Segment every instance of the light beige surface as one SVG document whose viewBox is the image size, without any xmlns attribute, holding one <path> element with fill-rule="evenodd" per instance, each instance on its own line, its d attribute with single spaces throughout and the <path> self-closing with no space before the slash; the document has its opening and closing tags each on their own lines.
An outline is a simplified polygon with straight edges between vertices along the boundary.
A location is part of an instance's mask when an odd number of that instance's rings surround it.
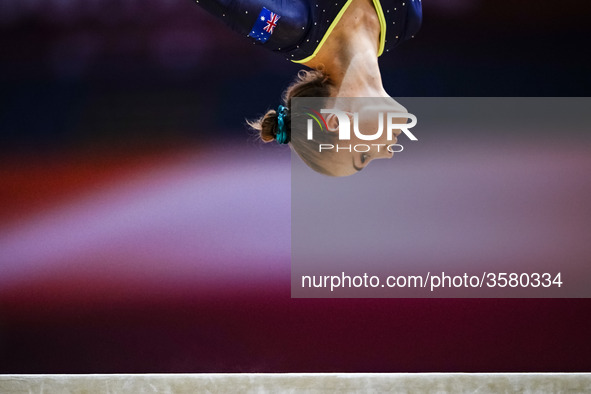
<svg viewBox="0 0 591 394">
<path fill-rule="evenodd" d="M 335 373 L 331 374 L 125 374 L 103 375 L 0 375 L 0 394 L 23 393 L 156 393 L 322 393 L 326 392 L 351 393 L 560 393 L 591 393 L 591 373 L 571 374 L 467 374 L 459 373 L 447 374 L 431 373 L 409 374 L 346 374 Z"/>
</svg>

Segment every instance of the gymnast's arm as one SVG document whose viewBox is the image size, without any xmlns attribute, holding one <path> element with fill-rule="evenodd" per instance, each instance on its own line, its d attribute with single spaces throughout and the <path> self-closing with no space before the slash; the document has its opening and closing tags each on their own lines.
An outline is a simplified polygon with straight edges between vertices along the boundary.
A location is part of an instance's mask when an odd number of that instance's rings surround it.
<svg viewBox="0 0 591 394">
<path fill-rule="evenodd" d="M 311 24 L 310 4 L 305 0 L 195 0 L 198 5 L 222 21 L 233 30 L 273 51 L 285 52 L 295 48 L 303 41 L 307 34 Z"/>
</svg>

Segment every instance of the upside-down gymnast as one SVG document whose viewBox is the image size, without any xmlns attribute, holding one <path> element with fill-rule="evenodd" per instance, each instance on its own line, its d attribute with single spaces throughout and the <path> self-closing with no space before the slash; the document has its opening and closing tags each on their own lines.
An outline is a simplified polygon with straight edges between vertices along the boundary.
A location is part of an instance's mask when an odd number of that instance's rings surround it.
<svg viewBox="0 0 591 394">
<path fill-rule="evenodd" d="M 407 112 L 387 94 L 383 86 L 377 58 L 384 53 L 390 51 L 401 42 L 410 38 L 419 30 L 422 19 L 421 0 L 196 0 L 197 4 L 226 23 L 233 30 L 263 46 L 311 69 L 300 71 L 295 79 L 283 94 L 282 101 L 277 110 L 272 109 L 259 119 L 247 123 L 257 131 L 264 142 L 276 141 L 281 144 L 290 144 L 292 148 L 306 164 L 317 172 L 334 176 L 350 175 L 364 168 L 373 159 L 392 157 L 392 153 L 384 149 L 365 152 L 350 152 L 329 156 L 320 154 L 314 146 L 309 144 L 303 133 L 291 133 L 291 98 L 296 97 L 377 97 L 390 100 L 392 108 L 400 112 Z M 345 110 L 357 112 L 363 109 L 357 106 Z"/>
</svg>

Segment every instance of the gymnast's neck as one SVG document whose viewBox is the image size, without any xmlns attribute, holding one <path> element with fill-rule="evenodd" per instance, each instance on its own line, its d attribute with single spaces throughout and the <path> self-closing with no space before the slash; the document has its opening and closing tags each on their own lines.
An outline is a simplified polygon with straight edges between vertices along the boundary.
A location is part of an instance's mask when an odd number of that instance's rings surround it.
<svg viewBox="0 0 591 394">
<path fill-rule="evenodd" d="M 371 0 L 354 0 L 345 13 L 316 56 L 304 65 L 312 68 L 323 69 L 335 86 L 335 96 L 342 97 L 381 97 L 388 96 L 383 87 L 377 56 L 380 31 L 380 26 L 375 9 Z"/>
</svg>

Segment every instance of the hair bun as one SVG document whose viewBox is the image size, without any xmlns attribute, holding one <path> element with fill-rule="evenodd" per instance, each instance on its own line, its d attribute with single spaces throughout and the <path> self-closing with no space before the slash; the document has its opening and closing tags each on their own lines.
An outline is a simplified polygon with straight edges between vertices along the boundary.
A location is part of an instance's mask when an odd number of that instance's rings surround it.
<svg viewBox="0 0 591 394">
<path fill-rule="evenodd" d="M 269 110 L 264 116 L 261 122 L 261 126 L 259 131 L 261 140 L 265 142 L 270 142 L 275 140 L 277 132 L 278 126 L 278 113 L 274 110 Z"/>
<path fill-rule="evenodd" d="M 274 109 L 268 110 L 265 115 L 258 119 L 252 120 L 246 120 L 247 124 L 256 131 L 260 139 L 264 142 L 271 142 L 277 140 L 278 143 L 284 144 L 292 142 L 291 127 L 290 121 L 292 116 L 289 109 L 292 97 L 330 97 L 333 87 L 333 85 L 328 76 L 321 70 L 301 70 L 298 74 L 295 81 L 291 84 L 285 92 L 281 100 L 283 105 L 278 106 L 278 111 L 285 111 L 282 118 L 284 126 L 283 133 L 279 129 L 279 113 Z"/>
<path fill-rule="evenodd" d="M 262 118 L 252 121 L 247 121 L 248 125 L 252 128 L 257 131 L 260 139 L 264 142 L 271 142 L 275 140 L 277 135 L 278 127 L 278 113 L 274 109 L 270 109 Z"/>
</svg>

